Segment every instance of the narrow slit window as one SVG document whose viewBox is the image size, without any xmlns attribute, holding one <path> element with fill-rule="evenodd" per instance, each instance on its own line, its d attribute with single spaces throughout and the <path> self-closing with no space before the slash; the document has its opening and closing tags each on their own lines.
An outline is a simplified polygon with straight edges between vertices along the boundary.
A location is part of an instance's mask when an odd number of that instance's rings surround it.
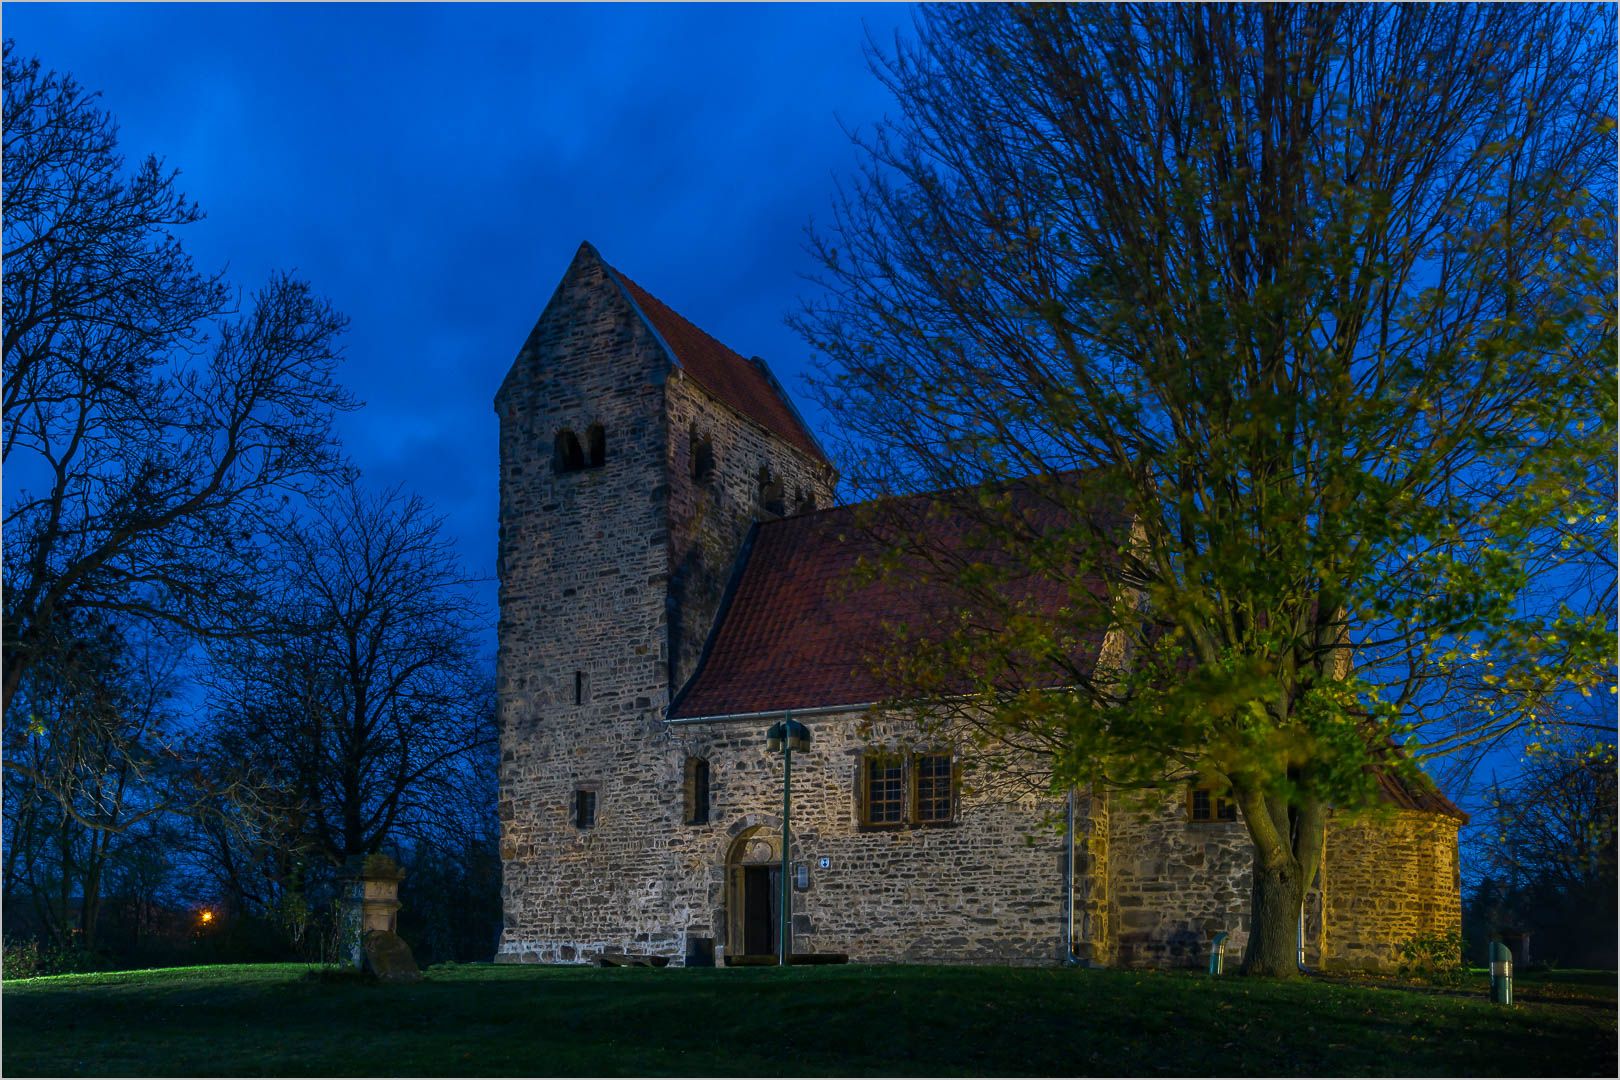
<svg viewBox="0 0 1620 1080">
<path fill-rule="evenodd" d="M 588 455 L 588 468 L 602 468 L 605 463 L 605 431 L 601 424 L 592 424 L 587 431 Z"/>
<path fill-rule="evenodd" d="M 597 794 L 594 790 L 582 789 L 576 789 L 574 796 L 574 823 L 576 828 L 583 829 L 593 828 L 596 822 L 597 800 Z"/>
<path fill-rule="evenodd" d="M 710 819 L 710 764 L 706 759 L 698 757 L 687 758 L 685 783 L 686 803 L 686 823 L 693 825 L 707 824 Z"/>
<path fill-rule="evenodd" d="M 784 486 L 781 481 L 773 477 L 767 467 L 762 466 L 758 473 L 759 490 L 758 495 L 760 508 L 767 514 L 777 517 L 783 517 L 786 511 Z"/>
<path fill-rule="evenodd" d="M 690 429 L 691 449 L 691 466 L 692 476 L 695 481 L 704 482 L 712 478 L 715 468 L 714 452 L 712 438 L 707 435 L 700 435 L 695 425 Z"/>
<path fill-rule="evenodd" d="M 574 705 L 582 705 L 585 701 L 587 689 L 587 679 L 584 671 L 576 671 L 574 678 L 573 701 Z"/>
</svg>

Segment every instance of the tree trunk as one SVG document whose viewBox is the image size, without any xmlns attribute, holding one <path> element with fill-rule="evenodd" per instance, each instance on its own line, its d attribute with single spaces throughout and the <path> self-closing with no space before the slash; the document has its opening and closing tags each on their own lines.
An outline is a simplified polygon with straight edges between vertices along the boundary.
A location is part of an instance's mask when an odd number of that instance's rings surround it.
<svg viewBox="0 0 1620 1080">
<path fill-rule="evenodd" d="M 1257 850 L 1253 884 L 1250 932 L 1242 969 L 1244 974 L 1278 977 L 1298 975 L 1297 955 L 1299 922 L 1305 888 L 1299 866 L 1293 858 L 1287 856 L 1272 867 L 1263 867 Z"/>
<path fill-rule="evenodd" d="M 1326 811 L 1321 801 L 1308 795 L 1294 802 L 1273 794 L 1269 796 L 1235 781 L 1233 793 L 1239 804 L 1255 850 L 1250 931 L 1242 968 L 1243 974 L 1276 977 L 1292 977 L 1300 974 L 1297 958 L 1299 922 L 1306 889 L 1317 874 L 1324 846 Z"/>
</svg>

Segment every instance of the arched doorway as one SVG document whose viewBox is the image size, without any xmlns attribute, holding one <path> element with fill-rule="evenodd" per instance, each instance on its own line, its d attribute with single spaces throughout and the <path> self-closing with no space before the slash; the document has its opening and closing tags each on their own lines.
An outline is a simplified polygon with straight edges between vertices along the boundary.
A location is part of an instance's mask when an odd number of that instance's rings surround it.
<svg viewBox="0 0 1620 1080">
<path fill-rule="evenodd" d="M 727 956 L 775 956 L 778 946 L 780 895 L 780 840 L 767 825 L 756 825 L 738 835 L 729 848 L 726 866 Z"/>
</svg>

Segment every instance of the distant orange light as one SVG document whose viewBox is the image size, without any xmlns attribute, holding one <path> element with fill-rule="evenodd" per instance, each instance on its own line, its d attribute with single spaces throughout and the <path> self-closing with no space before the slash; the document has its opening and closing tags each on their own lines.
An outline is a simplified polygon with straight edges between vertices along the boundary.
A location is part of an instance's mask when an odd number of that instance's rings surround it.
<svg viewBox="0 0 1620 1080">
<path fill-rule="evenodd" d="M 199 919 L 203 924 L 207 924 L 213 921 L 214 915 L 212 911 L 206 909 L 200 912 Z"/>
</svg>

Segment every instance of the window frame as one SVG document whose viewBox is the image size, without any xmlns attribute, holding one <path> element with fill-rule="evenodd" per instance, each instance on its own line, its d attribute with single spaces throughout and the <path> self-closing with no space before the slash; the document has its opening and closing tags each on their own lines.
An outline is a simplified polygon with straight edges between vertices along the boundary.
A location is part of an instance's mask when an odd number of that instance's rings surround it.
<svg viewBox="0 0 1620 1080">
<path fill-rule="evenodd" d="M 912 756 L 910 772 L 910 803 L 908 820 L 921 827 L 935 827 L 952 824 L 957 820 L 959 797 L 959 773 L 954 753 L 948 750 L 933 749 L 915 752 Z M 923 818 L 922 811 L 923 762 L 928 759 L 944 759 L 945 765 L 943 778 L 945 786 L 944 800 L 946 808 L 946 816 Z M 929 778 L 931 783 L 939 783 L 938 775 Z M 930 797 L 931 802 L 938 802 L 939 797 L 935 795 Z"/>
<path fill-rule="evenodd" d="M 951 827 L 960 822 L 961 766 L 953 750 L 941 748 L 918 750 L 893 750 L 870 748 L 863 751 L 858 760 L 856 780 L 856 824 L 861 831 Z M 922 817 L 923 762 L 928 759 L 944 759 L 944 770 L 942 776 L 938 771 L 927 779 L 931 787 L 941 782 L 945 784 L 944 799 L 947 812 L 945 816 Z M 898 801 L 896 816 L 874 817 L 874 769 L 881 767 L 898 770 L 898 777 L 886 777 L 881 781 L 886 785 L 899 783 L 899 799 L 886 798 L 880 801 L 885 808 Z M 937 807 L 940 796 L 932 793 L 928 801 Z"/>
<path fill-rule="evenodd" d="M 898 829 L 907 826 L 907 759 L 903 753 L 893 751 L 870 750 L 863 752 L 859 761 L 858 820 L 861 827 L 871 829 Z M 886 770 L 897 769 L 899 776 L 883 778 L 884 786 L 897 785 L 896 797 L 882 799 L 884 807 L 895 803 L 895 817 L 878 820 L 873 816 L 873 769 L 880 766 Z"/>
<path fill-rule="evenodd" d="M 1187 786 L 1184 804 L 1186 818 L 1189 824 L 1204 825 L 1222 825 L 1237 823 L 1237 804 L 1223 795 L 1220 788 L 1213 784 L 1191 784 Z M 1199 816 L 1198 806 L 1200 794 L 1204 796 L 1208 809 L 1207 816 Z"/>
</svg>

